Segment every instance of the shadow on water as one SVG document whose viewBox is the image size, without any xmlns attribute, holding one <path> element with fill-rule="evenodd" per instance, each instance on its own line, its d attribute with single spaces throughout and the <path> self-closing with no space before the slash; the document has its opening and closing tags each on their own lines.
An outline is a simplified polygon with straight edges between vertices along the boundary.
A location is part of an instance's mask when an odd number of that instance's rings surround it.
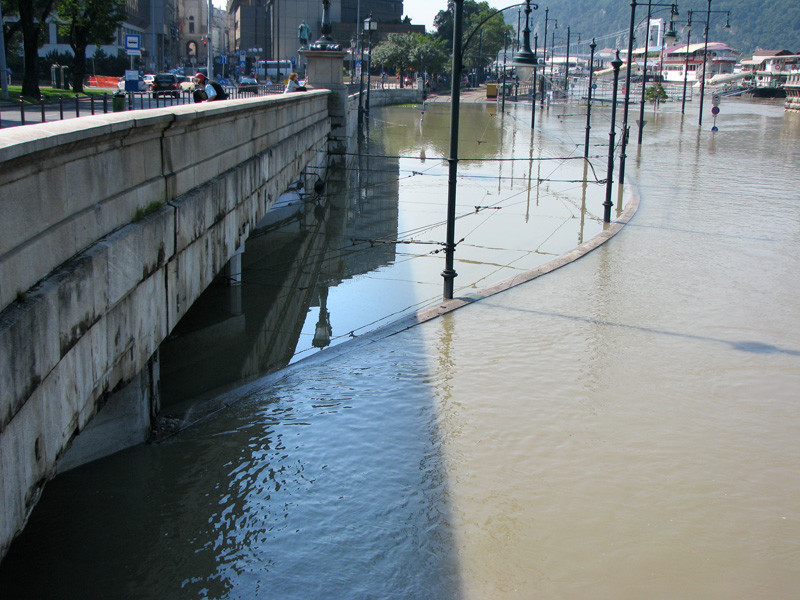
<svg viewBox="0 0 800 600">
<path fill-rule="evenodd" d="M 360 156 L 339 187 L 330 183 L 325 198 L 300 197 L 297 214 L 262 223 L 246 243 L 241 286 L 230 287 L 221 279 L 202 295 L 161 348 L 162 401 L 165 412 L 193 403 L 199 396 L 219 397 L 224 389 L 226 409 L 161 443 L 137 446 L 62 474 L 49 483 L 28 524 L 0 565 L 0 598 L 30 598 L 318 598 L 460 597 L 460 580 L 448 508 L 447 479 L 442 461 L 435 405 L 437 375 L 423 368 L 428 352 L 423 341 L 408 333 L 403 350 L 380 349 L 338 362 L 335 374 L 325 362 L 290 371 L 276 382 L 257 378 L 287 366 L 296 356 L 331 344 L 331 319 L 326 305 L 327 291 L 349 279 L 396 261 L 396 246 L 373 241 L 396 238 L 398 159 L 375 160 L 362 169 Z M 367 198 L 369 188 L 382 190 Z"/>
</svg>

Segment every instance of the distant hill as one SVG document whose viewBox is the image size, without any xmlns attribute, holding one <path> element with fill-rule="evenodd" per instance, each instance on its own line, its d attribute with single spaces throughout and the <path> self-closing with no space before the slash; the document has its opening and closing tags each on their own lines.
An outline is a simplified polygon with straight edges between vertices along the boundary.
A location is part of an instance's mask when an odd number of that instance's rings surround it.
<svg viewBox="0 0 800 600">
<path fill-rule="evenodd" d="M 786 49 L 800 54 L 800 2 L 795 0 L 712 0 L 711 11 L 731 11 L 731 32 L 724 30 L 725 14 L 711 12 L 709 40 L 724 42 L 746 54 L 758 49 Z M 627 48 L 627 32 L 630 22 L 630 0 L 549 0 L 538 1 L 539 9 L 531 13 L 533 31 L 539 34 L 541 47 L 545 20 L 545 9 L 549 7 L 548 48 L 551 44 L 554 19 L 558 24 L 556 31 L 556 46 L 564 44 L 566 39 L 566 26 L 570 27 L 571 41 L 586 40 L 618 32 L 625 32 L 618 38 L 597 39 L 599 47 L 615 47 L 619 38 L 619 48 Z M 694 10 L 693 21 L 698 24 L 692 28 L 691 41 L 702 41 L 704 36 L 704 24 L 708 3 L 702 0 L 693 0 L 685 3 L 678 2 L 679 17 L 676 26 L 679 42 L 686 38 L 678 24 L 685 24 L 689 9 Z M 652 6 L 653 18 L 669 18 L 670 8 Z M 637 25 L 645 19 L 648 5 L 637 3 L 636 12 Z M 506 12 L 506 20 L 511 23 L 510 15 Z M 659 0 L 660 5 L 667 0 Z"/>
</svg>

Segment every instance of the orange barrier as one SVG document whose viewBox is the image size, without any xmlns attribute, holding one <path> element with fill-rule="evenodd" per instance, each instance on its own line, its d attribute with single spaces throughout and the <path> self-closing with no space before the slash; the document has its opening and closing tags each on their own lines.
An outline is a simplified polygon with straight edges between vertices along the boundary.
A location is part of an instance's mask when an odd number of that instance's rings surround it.
<svg viewBox="0 0 800 600">
<path fill-rule="evenodd" d="M 88 86 L 92 87 L 111 88 L 116 87 L 120 77 L 108 76 L 89 76 L 88 81 Z"/>
</svg>

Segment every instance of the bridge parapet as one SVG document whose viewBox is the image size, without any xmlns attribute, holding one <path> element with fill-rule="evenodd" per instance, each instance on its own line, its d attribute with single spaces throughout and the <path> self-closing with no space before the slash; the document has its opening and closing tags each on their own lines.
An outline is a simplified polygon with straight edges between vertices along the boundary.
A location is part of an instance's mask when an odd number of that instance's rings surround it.
<svg viewBox="0 0 800 600">
<path fill-rule="evenodd" d="M 72 438 L 83 429 L 111 392 L 131 381 L 144 369 L 166 335 L 234 253 L 283 190 L 308 166 L 324 167 L 329 133 L 328 90 L 300 94 L 122 113 L 50 123 L 0 132 L 0 364 L 0 502 L 0 558 L 24 521 Z"/>
</svg>

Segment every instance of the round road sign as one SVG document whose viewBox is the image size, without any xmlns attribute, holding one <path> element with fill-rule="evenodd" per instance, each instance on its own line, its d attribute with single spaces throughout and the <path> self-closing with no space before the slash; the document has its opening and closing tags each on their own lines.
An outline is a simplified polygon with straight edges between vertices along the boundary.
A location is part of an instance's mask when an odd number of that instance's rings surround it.
<svg viewBox="0 0 800 600">
<path fill-rule="evenodd" d="M 720 111 L 719 107 L 718 106 L 714 106 L 711 111 L 713 115 L 717 115 Z"/>
</svg>

